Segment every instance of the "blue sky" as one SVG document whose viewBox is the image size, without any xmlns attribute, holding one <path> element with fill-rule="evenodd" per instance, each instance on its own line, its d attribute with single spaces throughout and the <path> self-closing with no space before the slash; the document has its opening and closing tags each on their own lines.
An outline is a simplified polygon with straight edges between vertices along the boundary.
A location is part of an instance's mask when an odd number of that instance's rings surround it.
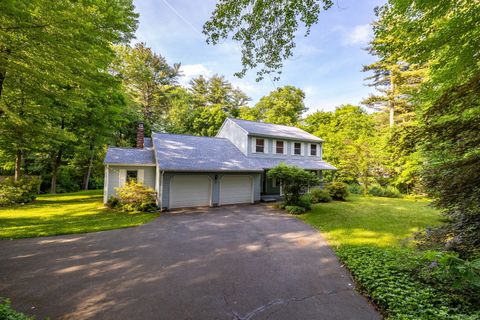
<svg viewBox="0 0 480 320">
<path fill-rule="evenodd" d="M 313 27 L 310 36 L 306 38 L 301 35 L 297 38 L 297 45 L 293 57 L 285 62 L 280 81 L 273 83 L 269 78 L 259 82 L 255 82 L 255 71 L 250 71 L 245 78 L 239 79 L 232 74 L 241 69 L 240 56 L 238 45 L 228 40 L 216 46 L 206 45 L 205 37 L 201 32 L 203 24 L 209 17 L 215 6 L 216 0 L 135 0 L 136 10 L 140 15 L 136 41 L 143 41 L 156 52 L 164 56 L 169 63 L 181 62 L 184 75 L 180 82 L 186 85 L 191 78 L 200 74 L 207 76 L 218 74 L 222 75 L 252 98 L 251 105 L 255 104 L 260 98 L 276 88 L 285 85 L 293 85 L 305 91 L 306 95 L 305 103 L 310 113 L 316 110 L 332 110 L 337 106 L 348 103 L 357 104 L 375 89 L 366 86 L 364 79 L 367 75 L 361 71 L 362 65 L 368 64 L 376 60 L 364 50 L 371 36 L 371 23 L 374 18 L 373 10 L 375 6 L 383 4 L 385 0 L 336 0 L 333 7 L 320 15 L 318 24 Z"/>
</svg>

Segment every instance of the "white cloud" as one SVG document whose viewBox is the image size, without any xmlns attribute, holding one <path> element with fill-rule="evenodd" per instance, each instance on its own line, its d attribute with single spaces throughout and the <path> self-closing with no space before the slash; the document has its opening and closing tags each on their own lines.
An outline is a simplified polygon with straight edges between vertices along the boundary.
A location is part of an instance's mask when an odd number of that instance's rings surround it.
<svg viewBox="0 0 480 320">
<path fill-rule="evenodd" d="M 251 82 L 244 80 L 240 80 L 236 81 L 233 81 L 232 84 L 235 87 L 237 87 L 246 94 L 251 97 L 257 95 L 261 93 L 261 87 L 257 84 L 252 84 Z"/>
<path fill-rule="evenodd" d="M 180 84 L 184 86 L 188 86 L 189 81 L 193 78 L 202 75 L 206 77 L 209 77 L 213 75 L 213 71 L 207 68 L 205 65 L 201 64 L 191 64 L 187 65 L 182 65 L 180 69 L 182 76 L 179 81 Z"/>
<path fill-rule="evenodd" d="M 372 37 L 372 30 L 369 24 L 359 25 L 347 30 L 343 29 L 343 34 L 342 45 L 348 46 L 353 45 L 358 45 L 356 44 L 364 45 L 368 43 Z"/>
</svg>

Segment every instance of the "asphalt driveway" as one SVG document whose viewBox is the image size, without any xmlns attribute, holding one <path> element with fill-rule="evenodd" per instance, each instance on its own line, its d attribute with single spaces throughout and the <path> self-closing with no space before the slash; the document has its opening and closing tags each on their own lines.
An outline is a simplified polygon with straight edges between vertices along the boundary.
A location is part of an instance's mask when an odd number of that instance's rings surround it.
<svg viewBox="0 0 480 320">
<path fill-rule="evenodd" d="M 254 319 L 357 319 L 382 319 L 364 297 L 355 292 L 351 279 L 339 263 L 319 233 L 297 219 L 262 205 L 247 205 L 193 210 L 163 215 L 150 223 L 139 227 L 80 235 L 61 236 L 31 239 L 0 241 L 0 296 L 12 298 L 14 308 L 42 319 L 47 316 L 53 319 Z"/>
</svg>

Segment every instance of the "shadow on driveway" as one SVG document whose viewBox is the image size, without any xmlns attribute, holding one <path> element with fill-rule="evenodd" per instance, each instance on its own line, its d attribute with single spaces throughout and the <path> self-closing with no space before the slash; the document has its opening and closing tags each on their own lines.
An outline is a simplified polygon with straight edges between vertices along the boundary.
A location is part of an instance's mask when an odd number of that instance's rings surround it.
<svg viewBox="0 0 480 320">
<path fill-rule="evenodd" d="M 364 297 L 354 291 L 353 283 L 319 233 L 299 220 L 262 205 L 246 205 L 192 210 L 165 214 L 148 224 L 139 227 L 79 235 L 0 241 L 0 296 L 11 298 L 15 309 L 41 318 L 48 316 L 54 319 L 315 319 L 382 319 Z"/>
</svg>

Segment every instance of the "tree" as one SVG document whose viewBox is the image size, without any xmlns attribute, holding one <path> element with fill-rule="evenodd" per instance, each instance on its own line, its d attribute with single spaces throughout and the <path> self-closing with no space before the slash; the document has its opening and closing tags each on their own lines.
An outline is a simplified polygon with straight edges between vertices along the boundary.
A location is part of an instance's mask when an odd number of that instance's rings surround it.
<svg viewBox="0 0 480 320">
<path fill-rule="evenodd" d="M 403 63 L 390 64 L 385 62 L 381 60 L 363 67 L 363 71 L 373 71 L 373 75 L 366 78 L 372 82 L 369 86 L 374 86 L 380 94 L 376 95 L 372 94 L 361 103 L 376 110 L 386 111 L 389 115 L 389 126 L 393 127 L 397 119 L 403 122 L 407 122 L 411 120 L 415 117 L 414 106 L 410 100 L 412 95 L 418 88 L 425 75 L 426 68 L 420 68 L 416 66 Z M 374 50 L 370 50 L 370 53 L 375 54 Z"/>
<path fill-rule="evenodd" d="M 215 135 L 218 130 L 221 126 L 226 117 L 238 117 L 240 108 L 244 108 L 244 105 L 250 98 L 238 88 L 235 88 L 222 76 L 215 75 L 208 79 L 202 76 L 198 76 L 190 81 L 190 86 L 189 91 L 192 97 L 194 109 L 190 111 L 192 116 L 185 118 L 192 122 L 187 125 L 189 133 L 197 135 L 204 135 L 211 136 Z"/>
<path fill-rule="evenodd" d="M 436 206 L 444 211 L 447 218 L 447 223 L 431 232 L 427 233 L 426 240 L 457 250 L 465 257 L 478 255 L 480 251 L 480 242 L 478 236 L 480 229 L 479 189 L 480 181 L 480 157 L 479 140 L 480 106 L 478 98 L 480 75 L 480 66 L 477 59 L 480 46 L 480 7 L 476 1 L 452 1 L 443 0 L 435 1 L 391 0 L 377 11 L 379 22 L 374 28 L 374 40 L 371 45 L 387 62 L 404 61 L 410 64 L 428 66 L 428 77 L 415 96 L 419 108 L 421 135 L 421 149 L 425 157 L 425 169 L 422 177 L 429 194 L 434 197 Z"/>
<path fill-rule="evenodd" d="M 320 11 L 329 9 L 334 3 L 330 0 L 291 0 L 286 2 L 278 0 L 270 1 L 238 0 L 220 0 L 210 18 L 204 25 L 203 32 L 207 37 L 207 42 L 214 45 L 230 36 L 235 41 L 240 42 L 243 69 L 235 75 L 242 78 L 249 69 L 253 69 L 260 65 L 262 66 L 257 73 L 257 82 L 270 74 L 276 74 L 273 79 L 278 79 L 283 60 L 292 56 L 295 45 L 294 40 L 301 21 L 306 30 L 304 35 L 308 35 L 312 26 L 317 23 Z"/>
<path fill-rule="evenodd" d="M 34 0 L 25 2 L 4 1 L 0 3 L 0 71 L 0 131 L 7 142 L 1 146 L 5 153 L 15 157 L 15 175 L 17 180 L 21 173 L 21 166 L 26 152 L 31 151 L 43 143 L 47 144 L 60 137 L 54 134 L 61 133 L 56 125 L 50 126 L 62 117 L 69 117 L 79 112 L 85 105 L 84 93 L 94 90 L 105 76 L 109 77 L 108 68 L 115 55 L 110 44 L 128 41 L 133 35 L 137 22 L 131 1 L 116 1 L 108 4 L 103 1 L 80 2 L 76 1 L 61 1 L 49 2 Z"/>
<path fill-rule="evenodd" d="M 180 64 L 176 63 L 170 66 L 164 57 L 154 52 L 143 43 L 137 43 L 134 47 L 126 46 L 116 46 L 118 57 L 115 67 L 116 72 L 123 81 L 126 90 L 132 102 L 132 106 L 139 114 L 148 129 L 162 130 L 165 126 L 163 120 L 170 106 L 169 104 L 168 93 L 175 88 L 179 75 Z"/>
<path fill-rule="evenodd" d="M 250 110 L 246 109 L 242 109 L 242 114 L 247 118 L 251 118 L 251 120 L 263 121 L 269 123 L 280 124 L 294 126 L 298 124 L 303 113 L 307 110 L 304 104 L 305 93 L 301 90 L 292 86 L 285 86 L 272 91 L 269 95 L 262 97 L 258 103 Z"/>
<path fill-rule="evenodd" d="M 280 182 L 284 194 L 285 200 L 286 205 L 298 205 L 300 198 L 301 193 L 310 186 L 316 186 L 319 182 L 319 178 L 313 173 L 307 171 L 295 166 L 289 166 L 284 163 L 280 163 L 280 164 L 273 168 L 268 171 L 267 174 L 268 178 L 275 179 Z"/>
</svg>

